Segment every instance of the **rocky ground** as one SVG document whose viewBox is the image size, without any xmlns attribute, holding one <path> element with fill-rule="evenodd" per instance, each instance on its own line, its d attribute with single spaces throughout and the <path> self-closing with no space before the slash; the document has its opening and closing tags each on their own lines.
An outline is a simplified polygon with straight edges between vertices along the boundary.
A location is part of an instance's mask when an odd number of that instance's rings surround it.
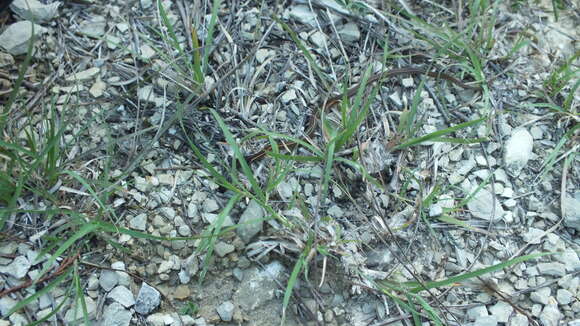
<svg viewBox="0 0 580 326">
<path fill-rule="evenodd" d="M 0 325 L 281 325 L 580 325 L 580 204 L 578 150 L 579 6 L 565 1 L 514 1 L 494 4 L 454 2 L 370 1 L 245 2 L 235 1 L 49 1 L 17 0 L 0 16 L 0 92 L 2 137 L 0 144 Z M 407 67 L 428 67 L 476 87 L 467 88 L 446 78 L 416 74 L 400 75 L 361 87 L 360 99 L 369 109 L 343 148 L 335 138 L 350 111 L 344 106 L 327 113 L 311 137 L 303 128 L 310 114 L 319 115 L 324 101 L 361 82 L 365 74 Z M 307 135 L 294 157 L 275 154 L 247 163 L 243 156 L 257 152 L 269 140 Z"/>
</svg>

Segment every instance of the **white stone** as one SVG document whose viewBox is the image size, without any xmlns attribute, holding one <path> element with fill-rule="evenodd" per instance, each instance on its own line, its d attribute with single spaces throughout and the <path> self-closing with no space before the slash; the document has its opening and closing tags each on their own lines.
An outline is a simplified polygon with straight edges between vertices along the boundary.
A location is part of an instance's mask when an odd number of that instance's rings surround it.
<svg viewBox="0 0 580 326">
<path fill-rule="evenodd" d="M 526 128 L 517 128 L 512 131 L 512 133 L 505 146 L 504 157 L 505 168 L 512 176 L 517 177 L 525 166 L 531 157 L 533 148 L 533 138 Z"/>
<path fill-rule="evenodd" d="M 15 278 L 20 279 L 24 277 L 27 273 L 31 266 L 30 262 L 28 260 L 25 256 L 18 256 L 8 265 L 4 266 L 0 266 L 0 273 L 7 274 Z"/>
<path fill-rule="evenodd" d="M 174 265 L 174 262 L 170 260 L 167 260 L 160 263 L 160 264 L 157 272 L 160 274 L 165 273 L 171 270 Z"/>
<path fill-rule="evenodd" d="M 108 297 L 119 303 L 125 307 L 126 308 L 128 308 L 134 305 L 135 301 L 134 295 L 133 294 L 129 289 L 124 286 L 116 286 L 108 295 Z"/>
<path fill-rule="evenodd" d="M 293 89 L 289 89 L 289 90 L 283 93 L 281 97 L 281 99 L 282 103 L 287 104 L 291 101 L 297 98 L 296 93 L 297 92 Z"/>
<path fill-rule="evenodd" d="M 148 60 L 152 58 L 157 54 L 154 49 L 147 44 L 143 44 L 140 48 L 140 51 L 141 55 L 143 58 Z"/>
<path fill-rule="evenodd" d="M 488 190 L 484 189 L 480 189 L 473 197 L 468 203 L 467 206 L 470 211 L 475 217 L 486 220 L 490 220 L 493 219 L 494 222 L 498 222 L 503 216 L 505 213 L 496 197 L 495 204 L 495 211 L 493 208 L 493 201 L 494 203 L 493 195 Z M 492 216 L 492 212 L 494 213 L 493 218 Z"/>
<path fill-rule="evenodd" d="M 144 212 L 132 218 L 129 222 L 129 227 L 133 229 L 141 231 L 145 231 L 146 230 L 147 220 L 147 216 Z"/>
<path fill-rule="evenodd" d="M 58 15 L 59 2 L 54 2 L 46 5 L 36 0 L 14 0 L 10 6 L 11 10 L 20 17 L 24 19 L 29 19 L 39 23 L 50 21 Z"/>
<path fill-rule="evenodd" d="M 75 73 L 66 77 L 65 80 L 71 82 L 80 81 L 84 81 L 92 79 L 95 76 L 100 72 L 100 68 L 96 67 L 92 67 L 83 71 Z"/>
<path fill-rule="evenodd" d="M 218 210 L 219 210 L 219 206 L 217 202 L 213 199 L 208 199 L 204 201 L 203 206 L 204 212 L 208 213 L 212 213 Z"/>
<path fill-rule="evenodd" d="M 576 192 L 574 196 L 571 196 L 567 194 L 564 197 L 563 203 L 564 215 L 564 224 L 569 227 L 576 229 L 577 232 L 580 232 L 580 191 Z"/>
<path fill-rule="evenodd" d="M 132 315 L 131 311 L 127 310 L 120 304 L 116 302 L 113 302 L 104 309 L 102 323 L 99 325 L 104 326 L 129 326 L 131 321 Z"/>
<path fill-rule="evenodd" d="M 100 97 L 103 95 L 107 85 L 99 78 L 97 78 L 97 80 L 93 84 L 89 90 L 90 95 L 96 98 Z"/>
<path fill-rule="evenodd" d="M 348 23 L 344 25 L 338 30 L 338 32 L 342 40 L 353 43 L 359 40 L 361 35 L 360 31 L 357 24 L 353 23 Z"/>
<path fill-rule="evenodd" d="M 0 46 L 13 55 L 19 55 L 27 53 L 30 40 L 32 38 L 33 32 L 37 37 L 47 31 L 47 29 L 39 25 L 34 24 L 29 21 L 20 21 L 9 26 L 0 36 Z"/>
<path fill-rule="evenodd" d="M 87 20 L 80 24 L 79 28 L 79 32 L 89 37 L 97 39 L 101 37 L 105 34 L 106 23 L 106 19 L 102 16 L 96 16 L 91 19 Z"/>
<path fill-rule="evenodd" d="M 276 52 L 266 49 L 262 48 L 257 50 L 255 56 L 257 61 L 261 64 L 265 62 L 266 60 L 267 59 L 272 56 Z"/>
<path fill-rule="evenodd" d="M 300 5 L 291 7 L 288 13 L 290 17 L 306 25 L 310 25 L 312 27 L 316 27 L 316 22 L 317 14 L 310 10 L 309 6 Z"/>
</svg>

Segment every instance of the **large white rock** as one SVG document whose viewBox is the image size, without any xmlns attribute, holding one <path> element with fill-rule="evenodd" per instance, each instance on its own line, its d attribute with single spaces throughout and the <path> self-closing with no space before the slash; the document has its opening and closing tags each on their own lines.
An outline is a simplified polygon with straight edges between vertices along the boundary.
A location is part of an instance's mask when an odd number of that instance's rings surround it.
<svg viewBox="0 0 580 326">
<path fill-rule="evenodd" d="M 13 55 L 19 55 L 27 53 L 29 43 L 33 33 L 37 36 L 46 32 L 46 28 L 28 21 L 20 21 L 9 26 L 0 36 L 0 46 Z"/>
<path fill-rule="evenodd" d="M 531 158 L 533 146 L 533 138 L 526 128 L 517 128 L 513 130 L 511 135 L 505 146 L 504 153 L 504 162 L 506 169 L 511 176 L 517 177 L 525 166 L 530 158 Z"/>
</svg>

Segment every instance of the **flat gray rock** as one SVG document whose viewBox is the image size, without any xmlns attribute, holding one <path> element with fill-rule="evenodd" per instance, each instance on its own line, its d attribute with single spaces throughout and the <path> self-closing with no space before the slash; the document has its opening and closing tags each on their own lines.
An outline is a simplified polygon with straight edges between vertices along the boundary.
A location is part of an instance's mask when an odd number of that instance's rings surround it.
<svg viewBox="0 0 580 326">
<path fill-rule="evenodd" d="M 132 315 L 131 311 L 125 309 L 122 305 L 117 302 L 113 302 L 105 308 L 103 314 L 103 318 L 100 325 L 103 326 L 126 326 L 130 325 Z"/>
<path fill-rule="evenodd" d="M 219 305 L 216 310 L 222 321 L 228 322 L 232 320 L 234 311 L 234 304 L 230 301 L 226 301 Z"/>
<path fill-rule="evenodd" d="M 488 316 L 482 316 L 476 319 L 471 325 L 474 326 L 496 326 L 498 323 L 498 321 L 496 317 L 492 315 Z"/>
<path fill-rule="evenodd" d="M 129 289 L 124 286 L 116 286 L 108 295 L 108 297 L 119 303 L 126 308 L 128 308 L 134 305 L 135 303 L 135 299 L 133 294 Z"/>
<path fill-rule="evenodd" d="M 311 10 L 308 6 L 302 5 L 298 5 L 290 8 L 288 13 L 290 17 L 306 25 L 310 25 L 312 27 L 316 27 L 316 22 L 317 14 Z"/>
<path fill-rule="evenodd" d="M 562 314 L 558 309 L 557 305 L 554 303 L 555 304 L 550 304 L 546 305 L 542 311 L 539 316 L 541 324 L 544 326 L 558 326 L 559 324 L 560 319 L 562 318 Z"/>
<path fill-rule="evenodd" d="M 360 31 L 356 23 L 347 23 L 338 30 L 338 32 L 342 39 L 347 42 L 355 42 L 359 40 L 361 35 Z"/>
<path fill-rule="evenodd" d="M 28 272 L 31 266 L 30 262 L 28 260 L 25 256 L 18 256 L 8 265 L 4 266 L 0 266 L 0 273 L 7 274 L 15 278 L 20 279 L 24 277 Z"/>
<path fill-rule="evenodd" d="M 493 211 L 493 195 L 488 190 L 484 189 L 480 189 L 468 203 L 467 206 L 470 211 L 474 217 L 490 221 L 492 218 L 495 223 L 497 222 L 502 218 L 505 213 L 499 202 L 496 197 L 495 204 L 495 211 Z M 492 216 L 492 212 L 494 213 L 493 218 Z"/>
<path fill-rule="evenodd" d="M 560 263 L 553 262 L 551 263 L 540 263 L 537 265 L 538 269 L 541 274 L 546 275 L 561 277 L 565 275 L 566 272 L 565 265 Z"/>
<path fill-rule="evenodd" d="M 154 288 L 150 286 L 144 282 L 138 294 L 134 309 L 138 313 L 142 315 L 146 315 L 150 313 L 158 307 L 160 303 L 161 297 L 160 293 Z"/>
<path fill-rule="evenodd" d="M 218 242 L 217 242 L 214 248 L 214 249 L 216 253 L 219 257 L 223 257 L 232 252 L 236 249 L 235 248 L 233 245 L 220 241 Z"/>
<path fill-rule="evenodd" d="M 569 227 L 576 229 L 576 231 L 580 232 L 580 192 L 576 192 L 574 196 L 571 196 L 567 194 L 565 195 L 563 200 L 564 216 L 564 224 Z"/>
<path fill-rule="evenodd" d="M 7 314 L 18 302 L 15 300 L 7 296 L 3 296 L 5 297 L 0 298 L 0 315 L 3 316 L 7 316 Z"/>
<path fill-rule="evenodd" d="M 275 291 L 278 291 L 278 286 L 275 280 L 281 278 L 285 269 L 281 262 L 275 261 L 265 266 L 264 270 L 256 267 L 250 269 L 245 272 L 244 280 L 240 285 L 233 297 L 233 302 L 243 310 L 248 311 L 254 310 L 263 305 L 270 300 L 274 298 Z"/>
<path fill-rule="evenodd" d="M 136 230 L 141 231 L 145 231 L 146 229 L 147 220 L 147 216 L 144 212 L 132 218 L 129 222 L 129 227 Z"/>
<path fill-rule="evenodd" d="M 498 301 L 496 304 L 489 308 L 490 313 L 494 316 L 495 316 L 497 321 L 500 322 L 507 323 L 511 314 L 512 314 L 513 310 L 512 306 L 507 303 L 503 301 Z"/>
<path fill-rule="evenodd" d="M 29 21 L 20 21 L 9 26 L 0 36 L 0 46 L 13 55 L 19 55 L 27 53 L 29 43 L 33 33 L 37 36 L 46 32 L 47 29 L 39 25 L 34 24 Z"/>
<path fill-rule="evenodd" d="M 101 16 L 95 16 L 88 20 L 87 20 L 80 24 L 80 32 L 85 35 L 92 38 L 99 38 L 105 34 L 106 22 L 105 17 Z"/>
<path fill-rule="evenodd" d="M 249 243 L 252 238 L 263 230 L 263 226 L 264 210 L 255 200 L 251 200 L 246 208 L 242 214 L 239 221 L 239 226 L 236 230 L 237 234 L 245 243 Z"/>
<path fill-rule="evenodd" d="M 104 290 L 108 292 L 110 291 L 118 284 L 119 278 L 118 274 L 114 271 L 108 270 L 103 270 L 101 273 L 99 280 L 99 284 Z"/>
<path fill-rule="evenodd" d="M 59 2 L 54 2 L 50 4 L 43 4 L 36 0 L 14 0 L 10 6 L 11 10 L 19 16 L 24 19 L 28 19 L 33 18 L 34 21 L 40 23 L 48 21 L 54 18 L 58 15 Z"/>
</svg>

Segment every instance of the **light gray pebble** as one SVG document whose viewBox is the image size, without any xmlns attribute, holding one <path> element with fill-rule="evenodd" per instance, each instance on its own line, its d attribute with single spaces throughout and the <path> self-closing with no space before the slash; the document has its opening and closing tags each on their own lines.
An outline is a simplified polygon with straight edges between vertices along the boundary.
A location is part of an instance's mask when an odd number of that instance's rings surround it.
<svg viewBox="0 0 580 326">
<path fill-rule="evenodd" d="M 204 220 L 208 223 L 211 224 L 215 224 L 218 220 L 218 216 L 220 215 L 209 213 L 204 213 L 203 216 Z M 228 214 L 224 219 L 222 225 L 222 227 L 226 227 L 234 225 L 234 224 L 230 216 Z"/>
<path fill-rule="evenodd" d="M 580 191 L 577 191 L 573 197 L 568 194 L 565 195 L 563 200 L 564 216 L 564 224 L 569 227 L 576 229 L 577 232 L 580 232 Z"/>
<path fill-rule="evenodd" d="M 142 286 L 137 297 L 135 304 L 135 311 L 142 315 L 147 315 L 154 310 L 159 306 L 161 297 L 159 292 L 154 288 L 148 285 L 147 283 L 143 282 Z"/>
<path fill-rule="evenodd" d="M 284 182 L 280 182 L 277 187 L 278 192 L 283 199 L 285 200 L 289 200 L 292 196 L 293 192 L 293 188 L 291 184 L 287 182 L 283 181 Z"/>
<path fill-rule="evenodd" d="M 204 212 L 208 213 L 212 213 L 217 211 L 218 209 L 219 211 L 219 206 L 215 199 L 206 199 L 203 203 L 203 208 Z"/>
<path fill-rule="evenodd" d="M 327 36 L 323 33 L 319 31 L 316 31 L 310 35 L 309 39 L 316 47 L 321 48 L 325 47 L 327 43 Z"/>
<path fill-rule="evenodd" d="M 484 305 L 480 305 L 469 309 L 467 311 L 467 315 L 470 321 L 471 320 L 475 320 L 480 317 L 489 315 L 487 309 Z"/>
<path fill-rule="evenodd" d="M 199 213 L 198 208 L 196 204 L 192 202 L 190 202 L 187 207 L 187 216 L 190 218 L 192 218 L 193 222 L 196 223 L 199 221 Z M 197 217 L 197 221 L 196 219 Z"/>
<path fill-rule="evenodd" d="M 566 269 L 564 264 L 559 263 L 555 262 L 550 262 L 552 263 L 539 263 L 537 266 L 540 273 L 544 275 L 547 275 L 560 277 L 565 275 L 566 273 Z"/>
<path fill-rule="evenodd" d="M 144 231 L 146 230 L 147 216 L 144 212 L 132 218 L 129 222 L 129 227 L 136 230 L 140 231 Z"/>
<path fill-rule="evenodd" d="M 173 221 L 176 215 L 176 211 L 171 207 L 161 207 L 159 210 L 161 215 L 172 221 Z"/>
<path fill-rule="evenodd" d="M 347 23 L 338 30 L 338 32 L 341 37 L 341 39 L 345 40 L 347 42 L 355 42 L 360 38 L 361 34 L 357 24 L 353 23 Z"/>
<path fill-rule="evenodd" d="M 515 314 L 510 320 L 508 324 L 510 326 L 527 326 L 529 325 L 529 321 L 527 317 L 523 315 L 518 313 L 519 314 Z"/>
<path fill-rule="evenodd" d="M 504 153 L 504 160 L 505 166 L 509 173 L 514 177 L 516 177 L 520 174 L 522 170 L 527 164 L 532 155 L 533 145 L 533 138 L 525 128 L 515 128 L 512 132 L 510 137 L 506 143 Z"/>
<path fill-rule="evenodd" d="M 114 271 L 108 270 L 103 270 L 101 273 L 99 280 L 99 285 L 100 283 L 101 288 L 108 292 L 110 291 L 118 284 L 119 278 L 118 274 Z"/>
<path fill-rule="evenodd" d="M 530 128 L 530 133 L 532 136 L 534 140 L 541 140 L 543 137 L 543 131 L 541 128 L 541 127 L 535 125 Z"/>
<path fill-rule="evenodd" d="M 246 208 L 242 214 L 239 221 L 239 226 L 236 230 L 236 232 L 240 237 L 244 243 L 249 243 L 253 237 L 262 231 L 263 227 L 264 210 L 256 200 L 251 200 Z"/>
<path fill-rule="evenodd" d="M 172 260 L 164 260 L 166 261 L 162 261 L 159 266 L 157 272 L 158 274 L 162 274 L 167 272 L 171 270 L 172 269 L 174 265 L 174 261 Z"/>
<path fill-rule="evenodd" d="M 149 315 L 146 320 L 147 320 L 148 324 L 155 326 L 160 326 L 173 325 L 174 321 L 175 321 L 171 315 L 166 313 L 156 313 Z"/>
<path fill-rule="evenodd" d="M 539 316 L 541 322 L 543 326 L 558 326 L 559 322 L 562 317 L 562 315 L 558 308 L 556 304 L 549 304 L 544 307 L 544 308 Z"/>
<path fill-rule="evenodd" d="M 308 183 L 304 185 L 304 194 L 308 197 L 312 196 L 312 195 L 314 188 L 314 186 L 310 183 Z"/>
<path fill-rule="evenodd" d="M 551 289 L 548 287 L 544 287 L 535 291 L 530 294 L 530 299 L 535 302 L 540 303 L 544 305 L 548 304 L 548 299 L 551 293 Z"/>
<path fill-rule="evenodd" d="M 522 239 L 527 243 L 534 244 L 538 244 L 541 242 L 541 238 L 544 233 L 544 231 L 536 228 L 530 227 L 526 233 L 522 235 Z"/>
<path fill-rule="evenodd" d="M 507 323 L 511 314 L 512 314 L 513 310 L 512 306 L 507 303 L 503 301 L 499 301 L 489 309 L 490 313 L 497 318 L 497 321 L 500 322 Z"/>
<path fill-rule="evenodd" d="M 119 303 L 125 307 L 126 308 L 128 308 L 134 305 L 135 303 L 134 295 L 133 294 L 129 289 L 124 286 L 116 286 L 108 295 L 108 297 Z"/>
<path fill-rule="evenodd" d="M 471 325 L 474 326 L 496 326 L 498 322 L 496 317 L 491 315 L 489 316 L 482 316 L 476 319 Z"/>
<path fill-rule="evenodd" d="M 336 205 L 332 205 L 328 210 L 327 212 L 330 216 L 335 218 L 339 218 L 344 216 L 344 212 L 343 211 L 340 207 Z"/>
<path fill-rule="evenodd" d="M 573 294 L 569 291 L 565 289 L 558 289 L 556 295 L 556 299 L 560 305 L 567 305 L 571 303 L 572 302 Z"/>
<path fill-rule="evenodd" d="M 187 237 L 191 236 L 192 233 L 189 227 L 190 226 L 185 225 L 181 225 L 178 227 L 178 231 L 179 235 L 184 236 L 182 237 Z"/>
<path fill-rule="evenodd" d="M 7 316 L 7 314 L 18 302 L 15 300 L 7 296 L 2 296 L 4 297 L 0 298 L 0 314 L 3 316 Z"/>
<path fill-rule="evenodd" d="M 235 247 L 232 245 L 221 241 L 216 243 L 214 249 L 216 253 L 219 257 L 223 257 L 232 252 L 235 250 Z"/>
<path fill-rule="evenodd" d="M 474 216 L 481 219 L 488 220 L 493 219 L 494 222 L 498 222 L 502 218 L 505 213 L 499 202 L 496 197 L 495 204 L 495 211 L 493 208 L 494 199 L 492 194 L 486 189 L 480 189 L 467 204 L 468 208 L 473 215 Z M 492 217 L 492 212 L 494 213 Z"/>
<path fill-rule="evenodd" d="M 9 317 L 10 323 L 7 323 L 7 325 L 12 325 L 16 326 L 29 325 L 27 318 L 22 315 L 23 314 L 18 313 L 14 313 Z"/>
<path fill-rule="evenodd" d="M 131 311 L 125 309 L 122 305 L 117 302 L 113 302 L 104 309 L 103 315 L 103 319 L 100 325 L 103 326 L 126 326 L 130 325 L 132 315 Z"/>
<path fill-rule="evenodd" d="M 443 209 L 440 204 L 436 203 L 432 205 L 431 205 L 429 209 L 429 216 L 432 217 L 437 217 L 443 214 Z"/>
<path fill-rule="evenodd" d="M 295 89 L 293 89 L 291 88 L 283 93 L 280 99 L 283 102 L 281 103 L 287 104 L 293 100 L 294 100 L 297 98 Z M 284 112 L 283 110 L 282 112 Z M 279 118 L 278 120 L 280 120 Z"/>
<path fill-rule="evenodd" d="M 233 276 L 239 281 L 241 282 L 242 281 L 244 277 L 244 273 L 243 270 L 238 267 L 235 267 L 232 272 Z"/>
<path fill-rule="evenodd" d="M 226 301 L 221 304 L 221 305 L 217 307 L 217 312 L 220 317 L 222 321 L 228 322 L 232 320 L 233 315 L 234 311 L 234 304 L 230 301 Z"/>
<path fill-rule="evenodd" d="M 24 277 L 27 273 L 31 266 L 30 262 L 28 260 L 25 256 L 18 256 L 8 265 L 4 266 L 0 266 L 0 273 L 7 274 L 15 278 L 19 279 Z"/>
</svg>

